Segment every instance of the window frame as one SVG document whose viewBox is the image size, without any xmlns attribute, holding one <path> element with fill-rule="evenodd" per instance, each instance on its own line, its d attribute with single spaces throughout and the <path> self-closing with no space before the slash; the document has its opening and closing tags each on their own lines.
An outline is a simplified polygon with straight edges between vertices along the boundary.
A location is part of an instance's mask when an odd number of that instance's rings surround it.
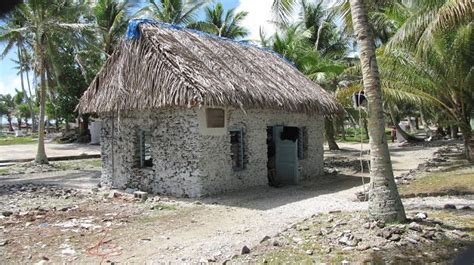
<svg viewBox="0 0 474 265">
<path fill-rule="evenodd" d="M 145 165 L 146 159 L 145 161 L 146 153 L 146 134 L 149 133 L 150 135 L 150 146 L 151 144 L 151 131 L 143 129 L 139 129 L 138 134 L 138 151 L 139 165 L 138 163 L 139 168 L 144 169 L 148 169 L 153 168 L 153 160 L 152 153 L 150 153 L 152 163 L 150 167 Z"/>
<path fill-rule="evenodd" d="M 224 129 L 226 125 L 226 113 L 225 109 L 219 108 L 215 108 L 209 107 L 211 108 L 206 108 L 205 110 L 206 128 L 211 129 Z M 216 111 L 223 112 L 218 114 L 222 114 L 222 125 L 219 124 L 219 126 L 210 126 L 210 122 L 209 115 L 212 111 Z"/>
<path fill-rule="evenodd" d="M 245 169 L 245 149 L 244 136 L 244 132 L 243 128 L 231 128 L 227 131 L 229 131 L 229 136 L 232 137 L 231 133 L 237 133 L 240 135 L 239 138 L 239 159 L 240 163 L 238 166 L 234 166 L 233 160 L 231 157 L 233 171 L 241 171 Z M 230 147 L 232 148 L 232 142 L 230 142 Z M 231 156 L 232 154 L 232 149 L 231 150 Z"/>
</svg>

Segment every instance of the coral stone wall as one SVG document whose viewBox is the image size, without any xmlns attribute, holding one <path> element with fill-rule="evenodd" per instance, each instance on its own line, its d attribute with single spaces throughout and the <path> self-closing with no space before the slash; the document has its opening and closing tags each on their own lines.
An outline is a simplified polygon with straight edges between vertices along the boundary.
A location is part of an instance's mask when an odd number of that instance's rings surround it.
<svg viewBox="0 0 474 265">
<path fill-rule="evenodd" d="M 102 115 L 103 122 L 101 138 L 103 167 L 101 184 L 121 188 L 135 188 L 150 192 L 185 197 L 195 197 L 253 186 L 267 185 L 267 126 L 280 125 L 300 127 L 306 127 L 308 142 L 305 159 L 300 160 L 300 179 L 317 177 L 323 173 L 323 121 L 320 115 L 311 116 L 270 110 L 246 110 L 226 109 L 226 130 L 219 130 L 218 134 L 203 130 L 202 117 L 203 109 L 168 108 L 155 111 L 129 112 Z M 233 171 L 230 150 L 230 136 L 228 132 L 229 128 L 242 128 L 244 133 L 245 165 L 243 170 Z M 151 139 L 153 166 L 149 168 L 139 168 L 139 129 L 151 131 Z"/>
<path fill-rule="evenodd" d="M 203 151 L 202 156 L 201 170 L 202 180 L 203 194 L 210 194 L 248 187 L 262 185 L 267 185 L 268 181 L 267 172 L 267 126 L 281 125 L 299 127 L 306 127 L 307 137 L 307 149 L 304 159 L 299 161 L 300 165 L 300 179 L 316 178 L 323 174 L 323 121 L 322 117 L 318 115 L 310 116 L 303 114 L 299 114 L 269 110 L 246 110 L 245 113 L 241 110 L 227 110 L 228 128 L 242 128 L 244 136 L 244 169 L 236 171 L 232 170 L 232 165 L 230 151 L 230 138 L 229 134 L 218 136 L 209 136 L 201 135 L 201 140 L 208 151 Z"/>
</svg>

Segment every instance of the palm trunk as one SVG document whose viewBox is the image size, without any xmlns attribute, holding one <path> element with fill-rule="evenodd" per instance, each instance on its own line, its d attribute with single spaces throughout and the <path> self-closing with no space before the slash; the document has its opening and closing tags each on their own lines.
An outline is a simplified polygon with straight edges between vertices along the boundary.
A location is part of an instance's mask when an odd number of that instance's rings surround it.
<svg viewBox="0 0 474 265">
<path fill-rule="evenodd" d="M 326 139 L 328 143 L 329 150 L 340 150 L 340 149 L 335 140 L 334 131 L 334 126 L 332 120 L 333 119 L 325 118 L 325 131 Z"/>
<path fill-rule="evenodd" d="M 9 130 L 10 132 L 14 131 L 12 123 L 12 119 L 11 114 L 7 114 L 7 119 Z"/>
<path fill-rule="evenodd" d="M 47 164 L 48 160 L 45 151 L 45 142 L 44 144 L 45 136 L 45 124 L 46 90 L 46 81 L 45 64 L 43 56 L 41 50 L 39 53 L 40 58 L 39 59 L 40 91 L 39 98 L 40 105 L 39 122 L 39 128 L 38 137 L 39 135 L 38 143 L 38 147 L 35 161 L 40 164 Z M 40 46 L 39 49 L 43 49 Z"/>
<path fill-rule="evenodd" d="M 468 120 L 466 123 L 460 125 L 460 128 L 463 136 L 463 140 L 465 152 L 466 159 L 471 162 L 473 162 L 474 158 L 474 139 L 472 139 L 472 129 Z"/>
<path fill-rule="evenodd" d="M 36 117 L 33 106 L 33 100 L 32 102 L 33 96 L 31 89 L 30 80 L 28 71 L 26 71 L 27 87 L 28 85 L 29 96 L 31 104 L 31 110 L 30 108 L 32 123 L 32 132 L 36 132 L 37 126 Z"/>
<path fill-rule="evenodd" d="M 18 130 L 21 131 L 22 122 L 21 118 L 17 118 Z"/>
<path fill-rule="evenodd" d="M 22 91 L 27 101 L 29 107 L 30 113 L 33 123 L 34 125 L 34 113 L 33 106 L 31 100 L 31 96 L 28 96 L 28 94 L 26 91 L 24 84 L 23 67 L 25 62 L 23 62 L 23 56 L 22 51 L 19 46 L 21 45 L 21 41 L 20 44 L 18 46 L 18 57 L 20 64 L 20 75 L 21 85 Z M 30 89 L 30 93 L 31 95 L 31 91 Z"/>
<path fill-rule="evenodd" d="M 363 127 L 366 140 L 367 139 L 369 139 L 370 138 L 369 133 L 368 126 L 368 122 L 367 118 L 364 117 L 363 120 Z M 359 133 L 362 134 L 362 131 Z"/>
<path fill-rule="evenodd" d="M 379 74 L 375 51 L 375 45 L 368 19 L 368 15 L 362 0 L 350 0 L 353 24 L 358 45 L 360 48 L 360 55 L 363 78 L 364 88 L 365 93 L 368 99 L 368 123 L 370 140 L 371 170 L 370 174 L 371 180 L 369 194 L 369 215 L 371 219 L 380 220 L 387 222 L 396 221 L 406 221 L 405 211 L 402 203 L 395 183 L 388 145 L 385 133 L 385 125 Z"/>
</svg>

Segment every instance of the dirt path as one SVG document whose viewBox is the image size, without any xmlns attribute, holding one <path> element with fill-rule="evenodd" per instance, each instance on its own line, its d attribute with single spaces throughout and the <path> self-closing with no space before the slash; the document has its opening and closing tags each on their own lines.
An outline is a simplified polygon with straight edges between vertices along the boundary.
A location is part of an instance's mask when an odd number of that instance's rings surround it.
<svg viewBox="0 0 474 265">
<path fill-rule="evenodd" d="M 156 214 L 149 208 L 149 204 L 126 203 L 122 204 L 114 201 L 98 199 L 95 203 L 79 205 L 78 212 L 67 212 L 66 216 L 85 215 L 95 215 L 94 220 L 109 220 L 111 214 L 119 213 L 130 217 L 125 221 L 112 226 L 106 237 L 115 245 L 121 248 L 121 255 L 106 258 L 113 262 L 132 263 L 177 262 L 224 261 L 239 253 L 244 245 L 250 248 L 256 245 L 266 236 L 274 236 L 293 224 L 318 213 L 326 213 L 330 211 L 354 211 L 367 209 L 367 204 L 355 201 L 355 193 L 362 190 L 360 177 L 352 174 L 327 175 L 317 180 L 300 185 L 280 188 L 260 187 L 203 199 L 198 204 L 191 200 L 177 200 L 178 209 Z M 96 263 L 99 258 L 85 255 L 85 249 L 93 245 L 104 232 L 88 231 L 85 236 L 77 237 L 77 232 L 67 232 L 55 237 L 55 241 L 42 251 L 49 255 L 53 263 L 68 260 L 78 263 Z M 24 182 L 43 183 L 47 182 L 58 183 L 66 187 L 85 186 L 95 182 L 98 173 L 86 174 L 74 171 L 64 171 L 45 174 L 26 174 L 13 177 L 7 176 L 3 179 L 2 184 Z M 408 147 L 404 148 L 392 147 L 393 165 L 397 175 L 412 169 L 433 155 L 437 148 Z M 358 144 L 341 144 L 345 151 L 327 152 L 328 157 L 345 157 L 353 159 L 358 156 Z M 73 240 L 76 253 L 72 260 L 61 256 L 61 245 L 72 244 Z M 51 233 L 59 232 L 52 227 L 42 228 L 40 223 L 31 231 L 44 231 L 44 236 L 34 239 L 42 242 L 48 228 Z M 19 235 L 26 234 L 24 230 L 18 229 Z M 36 242 L 31 237 L 26 242 Z M 37 262 L 35 255 L 32 261 Z M 60 221 L 54 218 L 53 222 Z"/>
<path fill-rule="evenodd" d="M 96 154 L 100 154 L 100 146 L 96 145 L 82 144 L 70 143 L 72 144 L 65 144 L 45 143 L 46 154 L 50 157 L 72 156 L 76 156 L 85 154 L 90 155 Z M 0 161 L 9 160 L 25 159 L 29 159 L 33 160 L 36 154 L 37 144 L 21 144 L 17 145 L 10 145 L 0 146 Z"/>
<path fill-rule="evenodd" d="M 162 223 L 152 229 L 142 231 L 134 230 L 132 240 L 117 239 L 128 246 L 127 253 L 119 257 L 111 258 L 112 261 L 142 263 L 146 261 L 176 261 L 174 262 L 212 260 L 223 261 L 239 253 L 244 245 L 251 248 L 266 236 L 273 236 L 295 223 L 314 214 L 322 213 L 330 211 L 353 211 L 366 209 L 368 204 L 355 201 L 355 192 L 361 190 L 361 179 L 357 177 L 344 175 L 325 176 L 323 181 L 317 181 L 294 187 L 286 187 L 278 189 L 268 187 L 264 187 L 208 198 L 202 201 L 207 206 L 195 207 L 186 215 L 177 217 L 172 224 Z M 407 147 L 403 148 L 392 146 L 392 153 L 394 169 L 397 174 L 403 173 L 415 168 L 434 154 L 436 148 Z M 327 152 L 328 156 L 346 156 L 351 158 L 358 156 L 357 145 L 343 143 L 342 147 L 349 151 Z M 160 238 L 160 235 L 170 239 L 152 241 L 146 244 L 136 244 L 141 237 Z"/>
</svg>

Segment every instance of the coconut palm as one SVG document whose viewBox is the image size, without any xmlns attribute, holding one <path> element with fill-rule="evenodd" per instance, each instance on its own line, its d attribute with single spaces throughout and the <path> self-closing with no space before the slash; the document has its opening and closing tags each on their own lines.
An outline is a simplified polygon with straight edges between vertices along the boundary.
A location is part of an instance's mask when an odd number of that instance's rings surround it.
<svg viewBox="0 0 474 265">
<path fill-rule="evenodd" d="M 7 95 L 0 95 L 0 113 L 1 115 L 5 115 L 7 118 L 8 126 L 8 130 L 10 131 L 14 131 L 12 124 L 12 121 L 13 117 L 12 117 L 15 107 L 15 103 L 13 97 L 9 94 L 5 94 Z"/>
<path fill-rule="evenodd" d="M 399 195 L 394 179 L 393 171 L 385 131 L 385 126 L 380 79 L 375 50 L 375 44 L 366 9 L 362 0 L 350 0 L 351 11 L 355 35 L 356 39 L 360 49 L 360 56 L 364 87 L 364 90 L 368 100 L 368 123 L 370 140 L 371 164 L 371 169 L 370 173 L 371 179 L 369 194 L 369 214 L 374 220 L 393 221 L 404 221 L 406 218 L 404 208 Z"/>
<path fill-rule="evenodd" d="M 21 34 L 21 36 L 29 41 L 33 52 L 35 71 L 40 80 L 39 89 L 39 101 L 40 105 L 39 120 L 39 137 L 37 154 L 35 160 L 39 164 L 49 163 L 44 149 L 45 110 L 46 96 L 48 84 L 48 80 L 52 79 L 53 75 L 51 72 L 53 65 L 54 59 L 51 53 L 52 45 L 51 41 L 54 34 L 63 35 L 85 28 L 84 24 L 79 23 L 81 17 L 77 15 L 73 19 L 67 15 L 77 11 L 76 9 L 80 4 L 72 0 L 61 1 L 31 0 L 18 6 L 18 12 L 23 17 L 24 25 L 14 25 L 10 27 L 2 28 L 0 32 L 0 39 L 7 39 L 17 34 Z M 49 74 L 46 72 L 50 69 Z"/>
<path fill-rule="evenodd" d="M 416 50 L 399 49 L 395 52 L 390 53 L 386 55 L 388 62 L 386 67 L 389 74 L 386 75 L 387 83 L 395 87 L 412 89 L 428 95 L 433 106 L 445 112 L 445 113 L 455 125 L 460 127 L 464 139 L 465 155 L 468 160 L 473 160 L 470 144 L 472 137 L 472 129 L 470 123 L 470 116 L 474 107 L 474 92 L 472 88 L 474 85 L 474 73 L 472 63 L 474 60 L 474 54 L 471 49 L 474 45 L 474 23 L 471 22 L 465 25 L 460 25 L 456 31 L 445 32 L 435 38 L 429 51 L 421 58 Z"/>
<path fill-rule="evenodd" d="M 416 49 L 418 53 L 423 53 L 429 51 L 431 47 L 431 43 L 435 40 L 437 33 L 456 30 L 458 26 L 472 22 L 474 19 L 474 2 L 471 0 L 438 0 L 434 1 L 410 1 L 405 5 L 405 9 L 411 10 L 412 15 L 408 17 L 393 36 L 388 43 L 387 47 L 388 51 L 398 47 L 403 47 L 411 49 Z"/>
<path fill-rule="evenodd" d="M 145 17 L 154 19 L 163 22 L 179 25 L 186 25 L 190 23 L 195 21 L 196 13 L 209 1 L 205 0 L 149 0 L 148 5 L 137 12 L 136 16 L 141 17 Z"/>
<path fill-rule="evenodd" d="M 29 108 L 33 123 L 33 128 L 35 128 L 35 117 L 33 105 L 31 98 L 32 97 L 28 73 L 30 69 L 28 52 L 26 46 L 27 46 L 26 39 L 18 31 L 6 37 L 0 37 L 0 42 L 6 43 L 5 47 L 0 56 L 1 59 L 12 50 L 16 45 L 17 51 L 17 60 L 13 60 L 17 65 L 18 73 L 20 76 L 21 88 L 26 98 Z M 1 26 L 0 30 L 7 28 L 22 27 L 24 23 L 24 19 L 18 11 L 14 11 L 8 16 L 7 25 Z M 27 83 L 30 95 L 26 92 L 24 76 L 25 72 L 27 76 Z"/>
<path fill-rule="evenodd" d="M 226 11 L 225 11 L 222 3 L 217 3 L 213 8 L 209 7 L 205 7 L 205 19 L 202 21 L 193 22 L 188 25 L 189 28 L 193 28 L 222 37 L 233 39 L 237 39 L 244 38 L 248 35 L 248 31 L 240 25 L 245 18 L 247 16 L 248 12 L 241 11 L 236 13 L 234 8 Z"/>
<path fill-rule="evenodd" d="M 93 8 L 93 14 L 96 20 L 97 32 L 101 36 L 102 49 L 107 55 L 111 55 L 114 49 L 120 38 L 125 31 L 127 25 L 126 6 L 128 5 L 128 1 L 106 0 L 98 0 L 96 5 Z"/>
</svg>

